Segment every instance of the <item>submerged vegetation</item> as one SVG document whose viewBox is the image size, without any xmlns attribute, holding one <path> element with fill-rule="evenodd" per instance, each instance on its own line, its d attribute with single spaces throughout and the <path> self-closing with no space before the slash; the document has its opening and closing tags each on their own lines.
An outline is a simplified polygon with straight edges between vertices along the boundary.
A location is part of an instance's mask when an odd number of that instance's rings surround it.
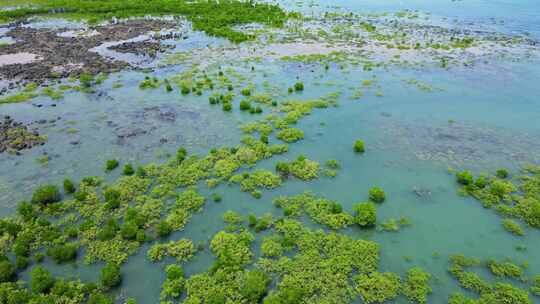
<svg viewBox="0 0 540 304">
<path fill-rule="evenodd" d="M 540 228 L 540 167 L 533 165 L 524 166 L 520 175 L 515 175 L 512 179 L 508 179 L 509 175 L 506 170 L 500 169 L 492 176 L 479 175 L 476 179 L 469 171 L 464 171 L 456 173 L 456 179 L 458 183 L 462 185 L 461 193 L 465 195 L 469 195 L 481 202 L 484 208 L 493 209 L 503 218 L 503 227 L 512 233 L 519 236 L 525 234 L 524 230 L 519 223 L 513 219 L 519 219 L 531 227 L 536 229 Z"/>
<path fill-rule="evenodd" d="M 449 271 L 458 281 L 463 288 L 471 291 L 479 295 L 478 300 L 472 300 L 459 293 L 452 295 L 448 302 L 452 304 L 457 303 L 477 303 L 481 304 L 486 303 L 532 303 L 527 291 L 502 281 L 492 283 L 482 278 L 470 268 L 477 268 L 482 265 L 480 260 L 466 257 L 459 254 L 451 256 L 451 266 Z M 498 278 L 507 277 L 521 280 L 522 274 L 522 269 L 518 266 L 510 262 L 499 263 L 495 261 L 489 261 L 485 264 Z"/>
</svg>

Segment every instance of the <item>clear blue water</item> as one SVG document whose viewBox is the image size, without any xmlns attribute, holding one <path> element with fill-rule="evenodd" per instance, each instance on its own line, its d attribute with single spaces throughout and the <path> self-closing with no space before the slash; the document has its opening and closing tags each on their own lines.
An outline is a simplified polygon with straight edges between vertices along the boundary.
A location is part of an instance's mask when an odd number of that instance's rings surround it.
<svg viewBox="0 0 540 304">
<path fill-rule="evenodd" d="M 299 2 L 295 1 L 282 0 L 277 2 L 289 7 L 298 8 L 306 12 L 336 11 L 368 13 L 377 12 L 392 12 L 404 10 L 416 10 L 430 13 L 450 20 L 457 19 L 470 25 L 481 25 L 485 27 L 492 27 L 507 32 L 521 33 L 527 32 L 537 37 L 540 35 L 540 15 L 538 2 L 526 0 L 508 1 L 492 1 L 488 0 L 458 1 L 447 0 L 437 1 L 418 0 L 406 1 L 395 0 L 387 1 L 368 0 L 364 1 L 344 0 L 320 1 L 315 0 Z"/>
</svg>

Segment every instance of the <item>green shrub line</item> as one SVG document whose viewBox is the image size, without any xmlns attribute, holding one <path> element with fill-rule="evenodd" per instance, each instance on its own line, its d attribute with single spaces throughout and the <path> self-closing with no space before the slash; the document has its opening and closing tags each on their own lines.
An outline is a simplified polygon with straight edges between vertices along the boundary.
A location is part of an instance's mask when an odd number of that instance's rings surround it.
<svg viewBox="0 0 540 304">
<path fill-rule="evenodd" d="M 524 266 L 515 265 L 511 260 L 500 261 L 492 260 L 484 261 L 474 258 L 467 257 L 461 254 L 455 254 L 450 256 L 451 264 L 448 270 L 450 274 L 456 278 L 460 286 L 478 296 L 476 300 L 471 299 L 460 293 L 454 293 L 450 298 L 448 303 L 452 304 L 469 303 L 473 304 L 494 303 L 515 303 L 532 304 L 528 291 L 512 285 L 506 281 L 498 281 L 493 283 L 483 278 L 474 270 L 484 266 L 496 277 L 517 280 L 522 282 L 527 281 L 523 274 Z M 534 294 L 535 286 L 535 276 L 533 279 L 531 290 Z"/>
<path fill-rule="evenodd" d="M 233 27 L 244 24 L 259 23 L 274 27 L 282 27 L 289 15 L 277 5 L 250 1 L 228 0 L 189 1 L 185 0 L 154 0 L 150 1 L 142 0 L 55 0 L 43 1 L 32 1 L 35 5 L 27 7 L 22 7 L 12 10 L 0 11 L 0 20 L 14 21 L 34 16 L 44 16 L 63 15 L 69 17 L 88 20 L 91 24 L 114 17 L 118 18 L 139 17 L 150 15 L 155 16 L 178 15 L 183 16 L 193 23 L 193 28 L 204 32 L 211 36 L 223 37 L 237 43 L 252 39 L 252 36 L 233 29 Z"/>
<path fill-rule="evenodd" d="M 494 210 L 499 216 L 503 217 L 502 226 L 511 233 L 520 236 L 525 235 L 525 229 L 515 220 L 520 220 L 525 223 L 529 227 L 537 229 L 540 228 L 540 166 L 530 164 L 524 166 L 520 173 L 511 177 L 508 171 L 504 169 L 499 169 L 491 176 L 481 174 L 475 178 L 471 172 L 466 170 L 455 173 L 457 183 L 461 186 L 460 191 L 462 195 L 470 196 L 482 203 L 483 207 Z"/>
</svg>

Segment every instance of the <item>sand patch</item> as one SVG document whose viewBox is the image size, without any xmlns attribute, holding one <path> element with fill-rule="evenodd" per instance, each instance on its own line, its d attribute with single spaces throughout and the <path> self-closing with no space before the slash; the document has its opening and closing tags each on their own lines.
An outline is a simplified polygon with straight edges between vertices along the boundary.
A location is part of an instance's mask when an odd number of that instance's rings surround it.
<svg viewBox="0 0 540 304">
<path fill-rule="evenodd" d="M 4 55 L 0 55 L 0 66 L 3 66 L 17 64 L 26 64 L 34 62 L 40 60 L 39 56 L 35 54 L 24 52 L 20 52 L 22 53 L 8 54 Z"/>
</svg>

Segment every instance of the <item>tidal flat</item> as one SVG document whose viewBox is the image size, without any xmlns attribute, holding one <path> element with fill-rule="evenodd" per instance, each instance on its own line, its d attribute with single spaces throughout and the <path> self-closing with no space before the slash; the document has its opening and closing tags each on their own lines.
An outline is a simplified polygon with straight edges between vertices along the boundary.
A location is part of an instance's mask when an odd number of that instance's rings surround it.
<svg viewBox="0 0 540 304">
<path fill-rule="evenodd" d="M 540 304 L 540 91 L 540 5 L 530 1 L 495 2 L 491 1 L 333 1 L 38 0 L 7 0 L 0 2 L 0 303 L 63 303 L 124 304 L 145 303 L 228 304 L 367 303 Z"/>
</svg>

